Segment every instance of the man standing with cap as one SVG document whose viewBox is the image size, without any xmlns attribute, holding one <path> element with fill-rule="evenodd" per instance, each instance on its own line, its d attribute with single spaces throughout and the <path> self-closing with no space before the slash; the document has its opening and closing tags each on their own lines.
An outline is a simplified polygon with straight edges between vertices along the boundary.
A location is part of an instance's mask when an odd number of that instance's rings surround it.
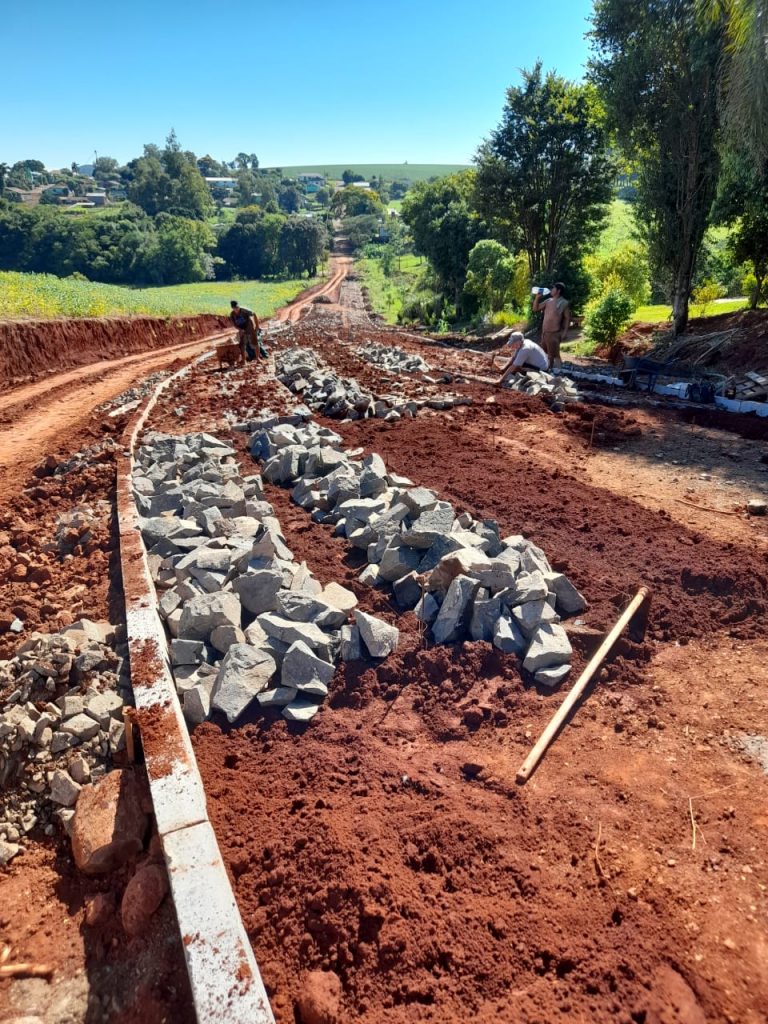
<svg viewBox="0 0 768 1024">
<path fill-rule="evenodd" d="M 502 350 L 494 350 L 491 354 L 490 362 L 492 366 L 500 354 L 510 357 L 505 365 L 501 376 L 497 382 L 497 386 L 502 386 L 512 374 L 523 372 L 528 369 L 546 371 L 549 367 L 549 361 L 546 353 L 538 344 L 527 338 L 520 332 L 512 332 Z"/>
</svg>

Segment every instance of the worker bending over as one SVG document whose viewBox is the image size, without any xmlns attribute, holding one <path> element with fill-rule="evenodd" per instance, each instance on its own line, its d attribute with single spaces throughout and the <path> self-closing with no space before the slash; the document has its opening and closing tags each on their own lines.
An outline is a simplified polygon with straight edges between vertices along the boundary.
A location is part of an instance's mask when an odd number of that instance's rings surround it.
<svg viewBox="0 0 768 1024">
<path fill-rule="evenodd" d="M 509 357 L 505 365 L 501 376 L 497 382 L 497 386 L 502 386 L 514 374 L 524 372 L 529 369 L 545 371 L 549 368 L 549 361 L 546 353 L 538 344 L 527 338 L 520 332 L 513 332 L 509 337 L 503 348 L 492 352 L 490 361 L 492 366 L 499 356 Z"/>
<path fill-rule="evenodd" d="M 243 363 L 247 359 L 257 358 L 261 355 L 258 338 L 259 324 L 258 319 L 253 311 L 240 306 L 236 300 L 232 300 L 230 318 L 238 331 L 238 339 L 243 357 Z"/>
</svg>

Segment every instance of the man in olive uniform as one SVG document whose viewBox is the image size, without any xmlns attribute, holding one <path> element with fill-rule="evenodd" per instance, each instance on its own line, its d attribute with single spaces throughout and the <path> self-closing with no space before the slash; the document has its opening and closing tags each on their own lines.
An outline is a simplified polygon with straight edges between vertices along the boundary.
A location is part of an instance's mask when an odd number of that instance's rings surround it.
<svg viewBox="0 0 768 1024">
<path fill-rule="evenodd" d="M 560 348 L 561 342 L 565 340 L 570 322 L 570 307 L 567 299 L 564 294 L 564 285 L 559 282 L 552 286 L 551 293 L 548 297 L 543 299 L 540 293 L 535 294 L 533 305 L 533 312 L 544 310 L 541 338 L 541 344 L 549 359 L 550 367 L 561 367 Z"/>
</svg>

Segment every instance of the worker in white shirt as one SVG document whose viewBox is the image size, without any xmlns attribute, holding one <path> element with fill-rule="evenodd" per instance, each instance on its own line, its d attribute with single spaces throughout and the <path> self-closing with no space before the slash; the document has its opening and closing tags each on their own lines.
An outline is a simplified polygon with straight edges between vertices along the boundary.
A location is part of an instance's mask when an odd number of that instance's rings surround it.
<svg viewBox="0 0 768 1024">
<path fill-rule="evenodd" d="M 546 371 L 549 367 L 549 360 L 545 351 L 539 345 L 527 338 L 520 332 L 512 332 L 502 349 L 492 351 L 490 361 L 492 366 L 500 355 L 507 358 L 502 374 L 496 384 L 501 387 L 515 373 L 520 373 L 530 369 Z"/>
</svg>

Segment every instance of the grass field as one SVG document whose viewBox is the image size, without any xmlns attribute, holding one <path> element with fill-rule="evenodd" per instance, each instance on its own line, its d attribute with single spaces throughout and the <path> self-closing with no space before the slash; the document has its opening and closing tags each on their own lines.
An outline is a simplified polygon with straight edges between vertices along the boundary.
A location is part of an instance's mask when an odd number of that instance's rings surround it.
<svg viewBox="0 0 768 1024">
<path fill-rule="evenodd" d="M 597 255 L 605 255 L 624 242 L 631 240 L 634 228 L 634 221 L 631 204 L 623 200 L 615 199 L 610 205 L 606 224 L 597 247 Z"/>
<path fill-rule="evenodd" d="M 691 301 L 689 312 L 691 317 L 711 316 L 738 311 L 747 307 L 748 301 L 743 297 L 723 301 L 711 302 L 704 307 Z M 672 312 L 672 305 L 649 305 L 638 307 L 633 316 L 633 322 L 656 323 L 661 323 L 671 318 Z"/>
<path fill-rule="evenodd" d="M 400 266 L 388 277 L 384 274 L 381 259 L 363 259 L 356 262 L 355 269 L 360 272 L 368 289 L 371 303 L 375 311 L 382 314 L 387 323 L 396 323 L 403 306 L 404 297 L 415 285 L 426 267 L 426 260 L 411 254 L 407 254 L 400 258 Z"/>
<path fill-rule="evenodd" d="M 470 165 L 438 164 L 361 164 L 350 163 L 333 165 L 331 164 L 284 167 L 280 168 L 286 177 L 295 177 L 299 174 L 324 174 L 340 181 L 343 172 L 347 169 L 363 175 L 367 182 L 372 176 L 383 177 L 389 181 L 406 179 L 413 182 L 426 180 L 432 177 L 444 176 L 462 170 L 468 169 Z"/>
<path fill-rule="evenodd" d="M 140 315 L 173 316 L 203 313 L 227 314 L 233 297 L 260 317 L 270 316 L 275 309 L 291 300 L 300 292 L 316 283 L 318 279 L 296 279 L 277 282 L 248 281 L 240 282 L 209 282 L 143 289 L 135 289 L 68 279 L 61 279 L 51 275 L 0 272 L 0 318 L 100 317 L 114 315 Z"/>
</svg>

